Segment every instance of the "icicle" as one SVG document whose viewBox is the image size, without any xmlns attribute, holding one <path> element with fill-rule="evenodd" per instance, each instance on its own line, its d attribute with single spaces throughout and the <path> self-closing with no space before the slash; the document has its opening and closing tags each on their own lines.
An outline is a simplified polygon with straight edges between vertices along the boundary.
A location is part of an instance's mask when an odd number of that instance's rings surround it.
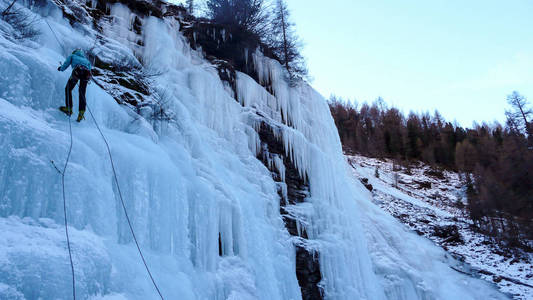
<svg viewBox="0 0 533 300">
<path fill-rule="evenodd" d="M 285 173 L 286 171 L 285 166 L 283 162 L 283 160 L 279 155 L 275 155 L 273 159 L 274 165 L 280 176 L 281 181 L 284 182 L 285 182 Z"/>
</svg>

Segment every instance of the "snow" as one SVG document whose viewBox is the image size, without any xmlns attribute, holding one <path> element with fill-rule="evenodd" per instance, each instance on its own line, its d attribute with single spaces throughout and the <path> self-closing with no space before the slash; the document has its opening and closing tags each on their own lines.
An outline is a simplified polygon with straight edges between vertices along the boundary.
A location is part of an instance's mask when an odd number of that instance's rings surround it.
<svg viewBox="0 0 533 300">
<path fill-rule="evenodd" d="M 346 156 L 353 169 L 353 174 L 356 179 L 367 178 L 373 187 L 373 201 L 386 211 L 400 220 L 406 225 L 408 229 L 428 238 L 448 252 L 452 256 L 457 258 L 461 262 L 453 267 L 496 284 L 502 291 L 511 295 L 516 299 L 530 299 L 533 294 L 533 255 L 519 251 L 513 254 L 487 239 L 481 234 L 471 229 L 471 222 L 464 208 L 458 207 L 456 203 L 465 203 L 465 188 L 456 172 L 444 171 L 441 179 L 427 174 L 431 167 L 420 163 L 412 167 L 409 173 L 403 171 L 393 171 L 393 162 L 358 156 Z M 444 226 L 457 226 L 461 241 L 457 241 L 435 235 L 435 229 Z M 419 186 L 421 182 L 430 183 L 431 188 L 424 189 Z M 379 168 L 379 178 L 374 177 L 375 168 Z M 399 183 L 395 185 L 394 174 L 399 175 Z"/>
<path fill-rule="evenodd" d="M 178 30 L 180 26 L 175 19 L 142 18 L 142 38 L 145 47 L 138 47 L 130 30 L 132 15 L 125 6 L 114 5 L 110 8 L 114 18 L 101 20 L 106 35 L 96 44 L 96 33 L 89 25 L 77 24 L 74 29 L 55 6 L 49 4 L 39 11 L 62 40 L 59 46 L 44 21 L 39 23 L 42 34 L 36 42 L 9 39 L 11 27 L 0 20 L 0 156 L 3 162 L 0 171 L 0 298 L 25 299 L 66 299 L 70 297 L 70 268 L 64 235 L 60 176 L 49 161 L 62 166 L 69 146 L 68 121 L 56 108 L 63 103 L 63 86 L 70 74 L 55 71 L 59 61 L 74 48 L 95 46 L 95 52 L 110 61 L 115 57 L 141 58 L 149 66 L 166 70 L 151 83 L 153 88 L 167 91 L 164 108 L 175 117 L 171 120 L 155 120 L 137 115 L 126 105 L 119 105 L 108 92 L 93 83 L 88 87 L 87 101 L 110 145 L 126 207 L 149 266 L 166 299 L 301 299 L 295 268 L 295 240 L 289 236 L 280 214 L 279 184 L 274 181 L 271 172 L 256 158 L 261 143 L 255 130 L 261 120 L 269 122 L 302 176 L 308 179 L 310 190 L 306 202 L 288 208 L 309 235 L 306 245 L 318 253 L 323 280 L 321 284 L 326 299 L 457 299 L 504 299 L 504 295 L 483 281 L 455 272 L 443 251 L 409 231 L 373 204 L 362 186 L 353 181 L 343 156 L 337 132 L 326 101 L 307 84 L 288 85 L 281 65 L 257 52 L 252 55 L 262 83 L 271 83 L 274 97 L 245 74 L 237 73 L 237 102 L 220 80 L 214 67 L 202 58 L 201 51 L 193 51 Z M 67 205 L 78 297 L 92 299 L 158 299 L 135 248 L 118 196 L 105 145 L 88 114 L 84 123 L 73 123 L 73 150 L 66 178 Z M 280 156 L 271 159 L 282 180 L 285 167 Z M 222 253 L 219 257 L 219 237 Z"/>
<path fill-rule="evenodd" d="M 28 218 L 8 217 L 10 218 L 0 218 L 0 226 L 3 230 L 0 242 L 1 264 L 1 272 L 8 275 L 3 278 L 4 284 L 14 287 L 20 282 L 27 282 L 29 286 L 18 291 L 28 298 L 41 297 L 47 299 L 58 297 L 67 298 L 72 294 L 70 289 L 62 289 L 65 283 L 70 282 L 70 273 L 54 274 L 52 266 L 60 269 L 69 268 L 68 255 L 65 251 L 64 229 L 51 222 L 42 219 L 36 220 Z M 110 262 L 107 253 L 103 251 L 103 241 L 88 230 L 84 231 L 73 230 L 71 234 L 73 238 L 72 248 L 75 256 L 86 263 L 77 265 L 76 275 L 79 283 L 80 294 L 91 294 L 99 290 L 106 290 L 105 284 L 109 281 Z M 48 286 L 40 293 L 31 289 L 31 285 L 39 285 L 44 280 Z"/>
<path fill-rule="evenodd" d="M 427 203 L 400 191 L 392 186 L 391 182 L 395 182 L 392 177 L 393 172 L 388 172 L 384 174 L 380 174 L 380 178 L 376 178 L 374 174 L 376 168 L 369 168 L 357 167 L 359 175 L 363 178 L 367 178 L 370 184 L 382 192 L 409 203 L 413 205 L 431 210 L 435 214 L 441 217 L 451 217 L 451 214 Z"/>
</svg>

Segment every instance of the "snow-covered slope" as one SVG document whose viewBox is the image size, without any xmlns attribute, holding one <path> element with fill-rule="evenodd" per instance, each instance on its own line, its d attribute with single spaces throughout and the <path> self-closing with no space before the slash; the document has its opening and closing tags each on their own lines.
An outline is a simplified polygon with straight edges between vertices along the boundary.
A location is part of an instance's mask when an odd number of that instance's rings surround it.
<svg viewBox="0 0 533 300">
<path fill-rule="evenodd" d="M 257 132 L 260 122 L 268 122 L 301 175 L 308 178 L 310 190 L 306 202 L 293 207 L 308 235 L 306 244 L 319 258 L 324 299 L 501 299 L 506 298 L 484 282 L 465 276 L 451 269 L 443 251 L 409 231 L 374 205 L 364 187 L 352 180 L 343 156 L 336 129 L 325 100 L 306 83 L 291 87 L 285 82 L 281 66 L 257 52 L 253 56 L 260 82 L 242 73 L 237 73 L 237 95 L 220 80 L 215 68 L 203 59 L 201 52 L 191 50 L 174 17 L 163 18 L 142 16 L 142 44 L 131 30 L 134 15 L 122 4 L 109 5 L 110 17 L 86 22 L 69 22 L 53 3 L 29 12 L 38 17 L 41 34 L 36 41 L 13 39 L 13 27 L 0 20 L 0 233 L 0 299 L 69 299 L 72 293 L 69 261 L 63 225 L 63 206 L 61 178 L 51 161 L 62 167 L 69 149 L 69 122 L 56 108 L 63 103 L 64 86 L 69 74 L 56 72 L 58 62 L 65 59 L 64 54 L 77 47 L 92 48 L 99 58 L 111 62 L 115 58 L 142 59 L 145 66 L 165 71 L 153 78 L 150 88 L 164 90 L 165 109 L 172 118 L 156 119 L 149 106 L 135 112 L 130 105 L 118 105 L 108 90 L 92 83 L 87 90 L 88 104 L 110 144 L 121 190 L 136 234 L 155 279 L 166 299 L 301 299 L 302 295 L 295 273 L 295 243 L 302 242 L 289 235 L 280 214 L 279 184 L 274 181 L 272 174 L 257 157 L 262 146 Z M 66 197 L 78 298 L 133 299 L 158 299 L 138 254 L 122 209 L 105 146 L 89 114 L 85 122 L 72 124 L 73 138 L 72 156 L 66 174 Z M 274 163 L 279 173 L 286 169 L 277 159 Z M 103 30 L 101 36 L 93 27 L 96 22 Z M 273 94 L 261 87 L 268 82 Z"/>
<path fill-rule="evenodd" d="M 393 160 L 382 160 L 356 155 L 346 157 L 353 168 L 353 173 L 356 179 L 365 181 L 372 186 L 373 201 L 383 209 L 398 219 L 414 232 L 431 240 L 452 255 L 465 263 L 454 267 L 460 270 L 494 283 L 503 291 L 512 295 L 514 299 L 526 300 L 533 298 L 533 254 L 517 249 L 510 250 L 502 247 L 496 242 L 489 239 L 484 235 L 476 231 L 466 209 L 466 189 L 460 178 L 460 174 L 449 171 L 438 171 L 420 162 L 411 164 L 410 169 L 394 167 Z"/>
</svg>

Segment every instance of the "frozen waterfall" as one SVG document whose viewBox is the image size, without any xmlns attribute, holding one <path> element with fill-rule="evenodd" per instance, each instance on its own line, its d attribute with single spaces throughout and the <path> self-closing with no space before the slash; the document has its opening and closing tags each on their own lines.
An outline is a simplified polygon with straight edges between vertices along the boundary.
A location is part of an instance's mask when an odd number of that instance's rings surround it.
<svg viewBox="0 0 533 300">
<path fill-rule="evenodd" d="M 111 61 L 116 57 L 141 58 L 146 65 L 165 72 L 153 79 L 152 88 L 164 91 L 165 108 L 175 116 L 170 120 L 154 120 L 149 107 L 136 113 L 130 106 L 118 104 L 110 93 L 93 83 L 88 87 L 88 103 L 110 143 L 120 185 L 133 226 L 152 272 L 166 299 L 302 299 L 295 271 L 295 239 L 287 232 L 281 216 L 279 186 L 263 163 L 257 158 L 261 145 L 257 131 L 259 114 L 275 128 L 277 137 L 302 176 L 307 177 L 310 189 L 306 202 L 292 207 L 309 236 L 306 246 L 317 252 L 322 275 L 321 287 L 326 299 L 506 299 L 485 282 L 461 274 L 449 268 L 453 261 L 444 251 L 413 233 L 372 204 L 364 187 L 352 180 L 342 153 L 340 141 L 326 101 L 305 82 L 292 87 L 285 81 L 280 64 L 256 52 L 253 56 L 260 82 L 243 73 L 237 73 L 236 95 L 220 80 L 216 70 L 199 51 L 191 49 L 176 19 L 142 15 L 142 48 L 130 29 L 133 14 L 125 5 L 117 4 L 110 7 L 111 18 L 100 21 L 105 36 L 100 36 L 90 23 L 71 25 L 56 6 L 49 4 L 29 12 L 46 19 L 62 41 L 60 46 L 44 21 L 38 23 L 41 34 L 35 41 L 10 38 L 15 29 L 0 19 L 0 283 L 0 299 L 71 299 L 70 268 L 63 225 L 61 178 L 50 162 L 64 163 L 69 145 L 68 120 L 56 107 L 63 104 L 64 86 L 69 74 L 56 72 L 58 62 L 65 59 L 65 52 L 78 47 L 91 48 L 104 60 Z M 135 248 L 118 196 L 105 146 L 93 122 L 89 119 L 73 124 L 73 151 L 66 177 L 67 204 L 78 298 L 83 299 L 158 299 Z M 274 159 L 271 164 L 281 173 L 286 169 L 281 159 Z M 267 83 L 273 88 L 271 93 L 262 86 Z"/>
</svg>

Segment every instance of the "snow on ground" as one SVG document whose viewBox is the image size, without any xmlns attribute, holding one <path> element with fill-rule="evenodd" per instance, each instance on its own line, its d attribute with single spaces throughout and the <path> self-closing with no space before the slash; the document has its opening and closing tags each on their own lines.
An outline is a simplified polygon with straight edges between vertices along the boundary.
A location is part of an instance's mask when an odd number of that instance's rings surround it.
<svg viewBox="0 0 533 300">
<path fill-rule="evenodd" d="M 393 171 L 394 166 L 392 160 L 380 160 L 357 155 L 346 157 L 352 168 L 353 175 L 359 180 L 366 178 L 373 188 L 372 194 L 374 203 L 397 218 L 409 228 L 417 233 L 430 239 L 466 265 L 456 266 L 462 272 L 471 273 L 497 285 L 504 292 L 513 295 L 515 299 L 533 299 L 533 254 L 520 252 L 518 257 L 501 249 L 486 239 L 483 235 L 472 230 L 471 223 L 463 207 L 466 203 L 464 187 L 457 173 L 447 171 L 443 171 L 442 177 L 432 171 L 430 167 L 421 163 L 411 168 L 409 175 L 404 167 L 403 171 Z M 379 178 L 375 178 L 377 167 Z M 453 228 L 458 228 L 456 233 Z"/>
</svg>

